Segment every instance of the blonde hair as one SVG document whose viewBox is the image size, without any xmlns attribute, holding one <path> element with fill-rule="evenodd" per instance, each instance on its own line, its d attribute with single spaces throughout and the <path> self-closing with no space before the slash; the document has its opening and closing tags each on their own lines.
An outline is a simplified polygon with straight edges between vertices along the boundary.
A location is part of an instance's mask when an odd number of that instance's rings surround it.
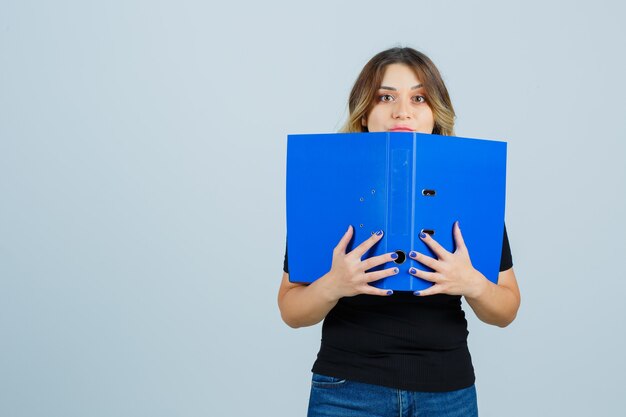
<svg viewBox="0 0 626 417">
<path fill-rule="evenodd" d="M 348 120 L 340 130 L 340 132 L 368 132 L 367 127 L 362 125 L 361 121 L 367 118 L 375 103 L 376 94 L 381 85 L 385 70 L 388 65 L 397 63 L 409 66 L 423 85 L 426 92 L 426 100 L 433 113 L 434 123 L 433 134 L 445 135 L 449 136 L 454 135 L 454 129 L 455 113 L 445 84 L 436 66 L 427 56 L 420 52 L 408 47 L 402 48 L 395 47 L 381 52 L 374 56 L 364 67 L 358 77 L 351 91 L 348 102 L 349 112 Z"/>
</svg>

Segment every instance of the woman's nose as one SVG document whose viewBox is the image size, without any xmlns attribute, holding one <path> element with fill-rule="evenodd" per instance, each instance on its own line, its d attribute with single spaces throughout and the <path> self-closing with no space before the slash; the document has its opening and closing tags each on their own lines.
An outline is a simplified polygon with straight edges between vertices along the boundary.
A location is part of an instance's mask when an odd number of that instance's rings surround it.
<svg viewBox="0 0 626 417">
<path fill-rule="evenodd" d="M 393 117 L 396 118 L 402 119 L 406 118 L 410 116 L 408 105 L 403 101 L 398 101 L 395 106 L 393 112 Z"/>
</svg>

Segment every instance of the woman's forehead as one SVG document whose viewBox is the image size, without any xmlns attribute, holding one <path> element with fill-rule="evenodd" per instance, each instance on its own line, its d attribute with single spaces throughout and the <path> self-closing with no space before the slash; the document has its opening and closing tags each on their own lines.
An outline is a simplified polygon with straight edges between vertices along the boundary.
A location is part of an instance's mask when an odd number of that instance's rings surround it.
<svg viewBox="0 0 626 417">
<path fill-rule="evenodd" d="M 388 89 L 406 88 L 415 89 L 422 87 L 422 83 L 415 71 L 415 70 L 407 65 L 397 63 L 399 64 L 391 64 L 385 67 L 380 87 L 392 87 Z"/>
</svg>

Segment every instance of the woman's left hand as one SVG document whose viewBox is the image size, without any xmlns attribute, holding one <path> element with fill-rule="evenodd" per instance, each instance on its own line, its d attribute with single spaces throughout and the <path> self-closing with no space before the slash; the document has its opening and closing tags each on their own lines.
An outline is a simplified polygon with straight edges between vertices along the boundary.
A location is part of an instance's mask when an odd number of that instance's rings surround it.
<svg viewBox="0 0 626 417">
<path fill-rule="evenodd" d="M 432 287 L 415 293 L 415 295 L 425 296 L 437 294 L 460 295 L 471 298 L 479 296 L 483 292 L 488 280 L 478 271 L 473 268 L 467 247 L 466 247 L 457 220 L 453 228 L 453 233 L 456 249 L 453 254 L 444 248 L 428 234 L 423 233 L 419 236 L 429 248 L 434 252 L 438 259 L 414 251 L 410 252 L 409 257 L 434 270 L 434 272 L 428 272 L 413 268 L 408 269 L 410 274 L 434 283 Z"/>
</svg>

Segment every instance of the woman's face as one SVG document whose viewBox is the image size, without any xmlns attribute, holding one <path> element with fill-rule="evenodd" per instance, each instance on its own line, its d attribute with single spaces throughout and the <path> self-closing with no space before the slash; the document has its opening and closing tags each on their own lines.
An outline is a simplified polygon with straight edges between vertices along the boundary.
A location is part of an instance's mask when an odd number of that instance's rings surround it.
<svg viewBox="0 0 626 417">
<path fill-rule="evenodd" d="M 391 64 L 386 67 L 381 85 L 378 90 L 375 103 L 368 116 L 361 121 L 363 126 L 367 126 L 369 132 L 402 131 L 411 131 L 431 134 L 434 127 L 434 119 L 432 111 L 427 102 L 424 89 L 411 68 L 403 64 Z"/>
</svg>

